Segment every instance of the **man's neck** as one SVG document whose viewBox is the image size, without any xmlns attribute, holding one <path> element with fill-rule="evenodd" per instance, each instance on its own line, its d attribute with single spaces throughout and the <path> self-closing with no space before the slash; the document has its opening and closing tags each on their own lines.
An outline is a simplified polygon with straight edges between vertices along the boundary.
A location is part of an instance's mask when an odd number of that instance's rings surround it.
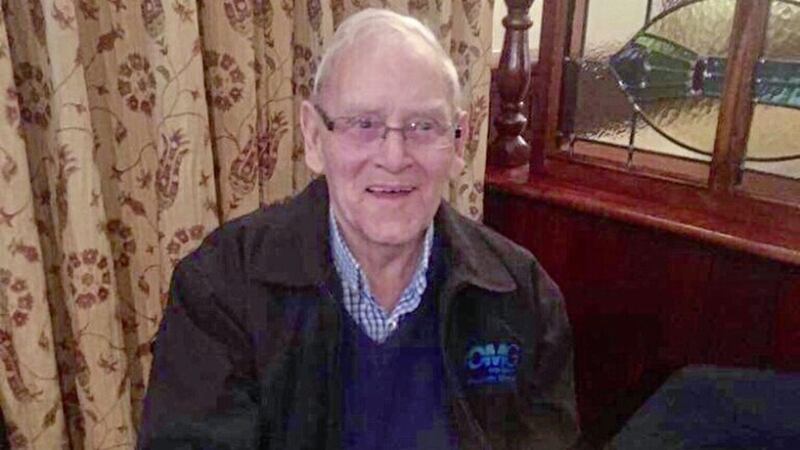
<svg viewBox="0 0 800 450">
<path fill-rule="evenodd" d="M 424 230 L 417 238 L 410 242 L 399 245 L 386 245 L 370 242 L 364 237 L 345 229 L 340 225 L 339 229 L 348 247 L 366 275 L 371 291 L 378 303 L 387 313 L 393 311 L 403 291 L 410 282 L 419 264 L 423 249 L 425 234 Z"/>
</svg>

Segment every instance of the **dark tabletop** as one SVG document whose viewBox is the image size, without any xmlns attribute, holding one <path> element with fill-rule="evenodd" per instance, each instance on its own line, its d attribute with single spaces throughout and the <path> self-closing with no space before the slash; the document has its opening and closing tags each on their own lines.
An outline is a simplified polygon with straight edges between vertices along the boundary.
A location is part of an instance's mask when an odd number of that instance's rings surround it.
<svg viewBox="0 0 800 450">
<path fill-rule="evenodd" d="M 707 366 L 689 366 L 677 372 L 640 408 L 609 445 L 609 449 L 630 450 L 689 449 L 761 449 L 800 450 L 800 373 L 780 373 L 751 369 L 736 369 Z"/>
</svg>

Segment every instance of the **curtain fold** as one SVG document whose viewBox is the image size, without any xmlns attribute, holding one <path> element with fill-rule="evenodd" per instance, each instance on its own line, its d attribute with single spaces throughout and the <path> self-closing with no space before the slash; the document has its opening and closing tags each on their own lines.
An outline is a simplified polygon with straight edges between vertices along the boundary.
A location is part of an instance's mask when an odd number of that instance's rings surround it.
<svg viewBox="0 0 800 450">
<path fill-rule="evenodd" d="M 451 186 L 448 199 L 465 214 L 480 221 L 489 95 L 492 3 L 475 0 L 215 0 L 0 0 L 0 324 L 0 400 L 13 449 L 88 449 L 133 448 L 151 362 L 151 344 L 159 324 L 174 265 L 218 225 L 300 191 L 313 177 L 305 167 L 297 116 L 300 101 L 309 95 L 324 44 L 345 17 L 366 7 L 384 7 L 416 16 L 433 29 L 455 60 L 465 92 L 464 108 L 470 112 L 471 131 L 467 147 L 467 168 Z"/>
</svg>

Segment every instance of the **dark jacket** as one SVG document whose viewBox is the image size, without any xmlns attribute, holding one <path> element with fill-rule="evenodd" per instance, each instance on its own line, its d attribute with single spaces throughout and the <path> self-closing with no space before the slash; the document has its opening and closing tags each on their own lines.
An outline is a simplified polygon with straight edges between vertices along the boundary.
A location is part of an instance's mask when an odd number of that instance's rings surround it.
<svg viewBox="0 0 800 450">
<path fill-rule="evenodd" d="M 180 262 L 173 275 L 170 298 L 159 333 L 140 433 L 139 449 L 337 449 L 340 442 L 342 380 L 338 357 L 343 313 L 329 287 L 335 276 L 328 241 L 328 194 L 324 180 L 317 180 L 290 202 L 263 209 L 219 227 L 198 249 Z M 435 231 L 441 234 L 446 272 L 437 304 L 452 419 L 464 449 L 559 449 L 571 444 L 577 432 L 573 384 L 571 336 L 563 301 L 556 286 L 527 251 L 442 204 L 435 218 Z"/>
</svg>

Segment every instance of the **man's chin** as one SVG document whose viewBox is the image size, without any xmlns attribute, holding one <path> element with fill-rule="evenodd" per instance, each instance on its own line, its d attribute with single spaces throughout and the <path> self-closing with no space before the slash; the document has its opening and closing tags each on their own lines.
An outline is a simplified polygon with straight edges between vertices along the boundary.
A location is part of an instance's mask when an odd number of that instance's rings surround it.
<svg viewBox="0 0 800 450">
<path fill-rule="evenodd" d="M 395 247 L 409 244 L 417 242 L 421 239 L 425 232 L 425 228 L 420 229 L 416 228 L 411 229 L 409 226 L 397 227 L 386 226 L 379 229 L 369 230 L 367 234 L 368 239 L 375 244 Z"/>
</svg>

